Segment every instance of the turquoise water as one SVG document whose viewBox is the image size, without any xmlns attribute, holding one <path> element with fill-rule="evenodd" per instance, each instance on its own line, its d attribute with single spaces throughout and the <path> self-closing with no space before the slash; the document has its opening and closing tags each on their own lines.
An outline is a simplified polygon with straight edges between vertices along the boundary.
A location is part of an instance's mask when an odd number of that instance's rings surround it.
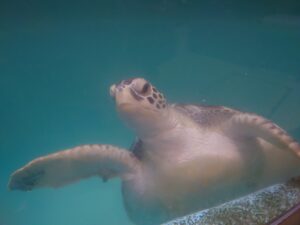
<svg viewBox="0 0 300 225">
<path fill-rule="evenodd" d="M 179 1 L 127 1 L 117 0 L 113 1 L 85 2 L 34 1 L 6 2 L 1 0 L 0 7 L 0 99 L 1 103 L 0 118 L 0 225 L 101 225 L 127 225 L 131 224 L 123 208 L 119 180 L 113 180 L 104 184 L 98 177 L 56 190 L 47 189 L 30 192 L 9 192 L 6 187 L 10 173 L 35 157 L 84 143 L 108 143 L 127 148 L 135 137 L 120 121 L 115 111 L 113 102 L 108 93 L 108 89 L 111 84 L 129 77 L 142 76 L 149 80 L 162 91 L 170 102 L 190 102 L 229 106 L 243 110 L 259 113 L 275 121 L 300 140 L 300 19 L 299 6 L 295 4 L 274 2 L 270 6 L 266 2 L 241 4 L 232 2 L 232 4 L 215 1 L 209 3 L 185 0 Z"/>
</svg>

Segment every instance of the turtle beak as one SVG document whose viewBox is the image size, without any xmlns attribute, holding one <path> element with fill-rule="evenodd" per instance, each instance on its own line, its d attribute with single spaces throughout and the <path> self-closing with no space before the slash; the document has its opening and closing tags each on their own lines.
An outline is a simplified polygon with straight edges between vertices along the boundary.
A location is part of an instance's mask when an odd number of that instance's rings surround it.
<svg viewBox="0 0 300 225">
<path fill-rule="evenodd" d="M 115 84 L 111 86 L 110 89 L 110 96 L 113 98 L 117 97 L 116 96 L 116 85 Z"/>
</svg>

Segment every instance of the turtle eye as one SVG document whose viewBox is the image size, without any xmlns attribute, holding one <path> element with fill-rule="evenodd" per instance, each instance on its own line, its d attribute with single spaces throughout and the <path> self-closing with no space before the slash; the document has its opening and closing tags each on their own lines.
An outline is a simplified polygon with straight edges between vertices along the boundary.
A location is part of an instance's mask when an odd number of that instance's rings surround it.
<svg viewBox="0 0 300 225">
<path fill-rule="evenodd" d="M 146 95 L 150 94 L 151 90 L 151 87 L 149 83 L 147 81 L 147 84 L 146 82 L 140 91 L 140 94 L 145 95 Z"/>
</svg>

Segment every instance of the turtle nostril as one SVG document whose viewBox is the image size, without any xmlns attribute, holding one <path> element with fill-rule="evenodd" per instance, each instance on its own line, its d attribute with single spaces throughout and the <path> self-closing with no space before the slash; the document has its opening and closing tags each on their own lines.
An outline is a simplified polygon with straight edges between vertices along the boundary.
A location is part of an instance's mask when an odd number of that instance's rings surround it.
<svg viewBox="0 0 300 225">
<path fill-rule="evenodd" d="M 127 85 L 131 84 L 134 79 L 135 78 L 131 78 L 131 79 L 124 80 L 122 83 L 126 85 Z"/>
</svg>

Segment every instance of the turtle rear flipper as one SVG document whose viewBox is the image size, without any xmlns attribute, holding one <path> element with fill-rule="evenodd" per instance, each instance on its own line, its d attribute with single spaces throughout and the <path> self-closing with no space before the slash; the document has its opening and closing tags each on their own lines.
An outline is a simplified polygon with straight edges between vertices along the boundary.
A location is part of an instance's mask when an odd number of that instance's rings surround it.
<svg viewBox="0 0 300 225">
<path fill-rule="evenodd" d="M 117 176 L 121 177 L 123 179 L 131 179 L 138 170 L 139 162 L 132 153 L 124 149 L 122 149 L 109 145 L 85 145 L 62 151 L 42 157 L 36 159 L 32 161 L 12 174 L 8 186 L 10 190 L 22 190 L 26 191 L 41 187 L 60 187 L 79 180 L 93 176 L 100 176 L 104 180 Z"/>
<path fill-rule="evenodd" d="M 299 157 L 300 157 L 300 145 L 290 136 L 289 136 L 287 132 L 271 121 L 264 118 L 255 114 L 245 113 L 237 113 L 230 118 L 228 127 L 230 132 L 234 135 L 239 135 L 257 137 L 261 138 L 270 143 L 282 149 L 289 151 Z"/>
</svg>

